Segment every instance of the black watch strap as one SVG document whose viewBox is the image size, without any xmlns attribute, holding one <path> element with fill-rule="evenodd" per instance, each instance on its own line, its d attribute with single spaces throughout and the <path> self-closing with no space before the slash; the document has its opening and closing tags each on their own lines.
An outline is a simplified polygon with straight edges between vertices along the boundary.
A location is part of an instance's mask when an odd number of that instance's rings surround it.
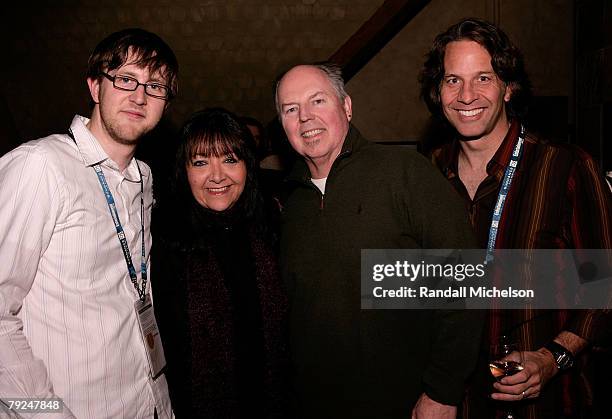
<svg viewBox="0 0 612 419">
<path fill-rule="evenodd" d="M 551 341 L 544 347 L 551 352 L 555 360 L 557 366 L 560 371 L 566 370 L 572 367 L 574 364 L 575 359 L 573 354 L 568 350 L 564 347 L 556 342 Z"/>
</svg>

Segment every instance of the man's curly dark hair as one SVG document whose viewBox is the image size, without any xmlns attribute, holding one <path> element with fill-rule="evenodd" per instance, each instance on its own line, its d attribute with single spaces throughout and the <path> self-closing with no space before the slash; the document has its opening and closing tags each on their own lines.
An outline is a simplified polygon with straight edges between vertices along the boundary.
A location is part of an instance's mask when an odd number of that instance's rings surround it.
<svg viewBox="0 0 612 419">
<path fill-rule="evenodd" d="M 524 118 L 527 112 L 527 108 L 531 95 L 531 84 L 525 70 L 522 54 L 503 31 L 488 21 L 477 18 L 466 18 L 448 28 L 447 30 L 436 37 L 431 49 L 426 56 L 426 60 L 420 74 L 419 79 L 421 87 L 420 95 L 433 115 L 442 116 L 440 89 L 445 72 L 444 65 L 444 59 L 446 47 L 450 42 L 466 40 L 476 42 L 485 48 L 492 57 L 491 62 L 493 70 L 502 81 L 512 89 L 510 102 L 506 103 L 506 112 L 510 118 Z"/>
</svg>

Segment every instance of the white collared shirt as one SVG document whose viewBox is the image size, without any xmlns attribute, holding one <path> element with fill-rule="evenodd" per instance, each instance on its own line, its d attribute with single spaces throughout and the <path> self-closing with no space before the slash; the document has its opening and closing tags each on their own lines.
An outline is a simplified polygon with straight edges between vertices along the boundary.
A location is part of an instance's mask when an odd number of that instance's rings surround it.
<svg viewBox="0 0 612 419">
<path fill-rule="evenodd" d="M 75 140 L 66 135 L 54 135 L 26 143 L 0 158 L 0 399 L 11 397 L 61 397 L 65 402 L 64 417 L 91 418 L 152 418 L 155 406 L 160 419 L 172 417 L 165 375 L 152 380 L 134 309 L 138 295 L 128 275 L 126 264 L 104 194 L 92 165 L 100 163 L 116 204 L 140 283 L 141 247 L 141 224 L 140 175 L 134 158 L 123 172 L 106 154 L 87 126 L 87 118 L 75 116 L 71 125 Z M 152 179 L 149 166 L 139 162 L 144 184 L 146 258 L 151 245 L 150 218 L 152 203 Z"/>
<path fill-rule="evenodd" d="M 324 178 L 317 179 L 311 178 L 312 183 L 319 189 L 322 195 L 326 194 L 325 193 L 327 178 L 328 177 L 324 177 Z"/>
</svg>

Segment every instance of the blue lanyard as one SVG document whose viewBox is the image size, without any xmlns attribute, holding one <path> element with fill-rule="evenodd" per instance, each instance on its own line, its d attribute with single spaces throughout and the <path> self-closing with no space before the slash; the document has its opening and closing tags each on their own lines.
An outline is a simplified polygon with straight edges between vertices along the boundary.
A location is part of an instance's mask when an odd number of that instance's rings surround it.
<svg viewBox="0 0 612 419">
<path fill-rule="evenodd" d="M 114 199 L 107 183 L 99 163 L 93 166 L 106 198 L 110 212 L 112 217 L 125 259 L 131 281 L 138 294 L 141 301 L 144 302 L 146 294 L 147 272 L 145 252 L 144 223 L 144 192 L 142 175 L 137 160 L 136 163 L 140 177 L 140 182 L 141 192 L 140 196 L 141 204 L 141 235 L 142 241 L 141 264 L 142 284 L 140 288 L 138 285 L 136 272 L 133 264 L 129 248 L 122 225 L 119 218 Z"/>
<path fill-rule="evenodd" d="M 521 124 L 520 132 L 508 165 L 507 165 L 495 206 L 490 227 L 485 263 L 491 262 L 494 258 L 493 254 L 494 252 L 496 239 L 498 231 L 499 222 L 501 218 L 506 198 L 510 189 L 518 163 L 522 154 L 523 144 L 524 144 L 525 130 Z"/>
</svg>

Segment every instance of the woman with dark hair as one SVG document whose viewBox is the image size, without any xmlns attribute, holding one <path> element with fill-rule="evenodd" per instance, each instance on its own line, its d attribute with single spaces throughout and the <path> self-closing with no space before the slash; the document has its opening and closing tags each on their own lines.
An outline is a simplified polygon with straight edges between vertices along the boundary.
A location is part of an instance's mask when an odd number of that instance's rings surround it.
<svg viewBox="0 0 612 419">
<path fill-rule="evenodd" d="M 176 162 L 176 175 L 173 199 L 154 212 L 154 245 L 152 259 L 155 307 L 167 361 L 167 377 L 176 417 L 235 418 L 258 417 L 283 417 L 283 372 L 285 368 L 285 346 L 283 328 L 286 310 L 286 298 L 279 279 L 272 235 L 267 225 L 263 202 L 257 186 L 256 169 L 257 165 L 249 131 L 234 114 L 218 107 L 197 112 L 182 126 Z"/>
</svg>

